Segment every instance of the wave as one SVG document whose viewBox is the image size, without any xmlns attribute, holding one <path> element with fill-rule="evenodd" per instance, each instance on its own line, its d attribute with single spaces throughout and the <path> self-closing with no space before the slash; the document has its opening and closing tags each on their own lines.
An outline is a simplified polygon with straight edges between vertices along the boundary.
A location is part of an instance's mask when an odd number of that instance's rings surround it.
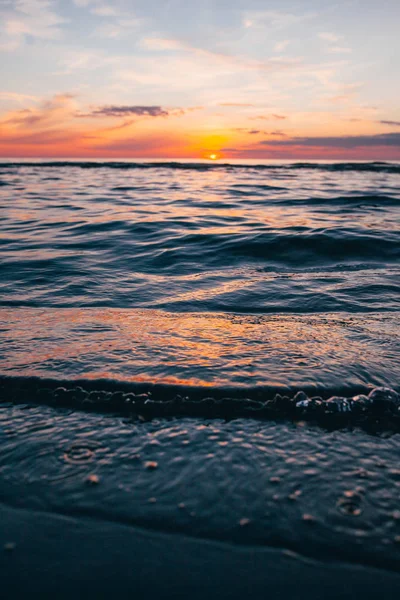
<svg viewBox="0 0 400 600">
<path fill-rule="evenodd" d="M 8 268 L 25 270 L 28 281 L 30 271 L 35 278 L 39 269 L 51 269 L 54 275 L 66 276 L 67 271 L 75 272 L 74 264 L 78 261 L 81 269 L 83 264 L 81 255 L 72 256 L 71 252 L 81 250 L 106 252 L 108 261 L 117 260 L 115 264 L 122 268 L 126 262 L 135 260 L 137 269 L 143 268 L 146 273 L 159 273 L 161 269 L 181 268 L 182 263 L 190 263 L 193 270 L 203 271 L 205 266 L 216 269 L 232 265 L 232 261 L 249 261 L 253 264 L 284 268 L 305 267 L 331 265 L 339 263 L 353 264 L 373 261 L 377 268 L 378 261 L 386 267 L 398 261 L 400 256 L 400 236 L 397 230 L 389 228 L 385 231 L 353 227 L 306 228 L 301 226 L 289 226 L 280 230 L 266 227 L 251 231 L 249 226 L 241 231 L 229 231 L 229 225 L 222 233 L 210 231 L 190 231 L 190 224 L 178 231 L 170 231 L 157 221 L 148 223 L 116 221 L 77 224 L 65 230 L 64 223 L 59 226 L 60 234 L 51 251 L 38 255 L 39 244 L 32 253 L 24 238 L 19 241 L 9 236 L 2 240 L 2 246 L 10 246 L 14 254 L 3 258 L 3 271 Z M 62 264 L 62 270 L 56 273 Z"/>
<path fill-rule="evenodd" d="M 248 169 L 255 170 L 280 170 L 284 171 L 303 170 L 315 170 L 320 171 L 343 172 L 351 171 L 385 173 L 400 174 L 400 164 L 391 162 L 374 162 L 360 163 L 356 162 L 328 163 L 301 162 L 286 164 L 270 164 L 256 163 L 252 164 L 223 162 L 213 163 L 207 163 L 197 162 L 189 163 L 176 161 L 144 162 L 104 161 L 99 162 L 93 161 L 45 161 L 41 162 L 9 161 L 0 163 L 0 170 L 29 167 L 42 168 L 61 168 L 102 169 L 119 169 L 123 170 L 140 169 L 174 169 L 204 171 L 221 169 L 238 170 Z"/>
<path fill-rule="evenodd" d="M 97 380 L 69 380 L 45 379 L 36 377 L 0 376 L 0 401 L 18 404 L 44 404 L 62 408 L 118 414 L 147 420 L 158 417 L 198 417 L 210 419 L 219 418 L 228 419 L 247 418 L 267 420 L 272 419 L 287 419 L 311 421 L 335 426 L 347 423 L 385 425 L 396 431 L 400 431 L 400 394 L 394 389 L 385 387 L 375 388 L 357 385 L 351 390 L 322 388 L 319 396 L 317 390 L 266 387 L 238 388 L 201 387 L 146 383 L 134 383 L 101 379 Z"/>
<path fill-rule="evenodd" d="M 400 197 L 383 194 L 356 194 L 354 195 L 328 196 L 297 198 L 294 195 L 289 201 L 286 197 L 282 198 L 268 198 L 268 201 L 275 204 L 279 203 L 290 206 L 291 204 L 308 206 L 312 206 L 316 205 L 320 206 L 344 206 L 346 209 L 348 205 L 355 205 L 356 209 L 366 207 L 370 208 L 377 207 L 384 207 L 390 205 L 396 206 L 400 204 Z M 398 194 L 397 189 L 395 194 Z"/>
<path fill-rule="evenodd" d="M 274 257 L 277 262 L 284 262 L 288 264 L 302 264 L 315 261 L 320 263 L 324 258 L 330 262 L 334 260 L 351 260 L 371 258 L 375 260 L 379 257 L 383 260 L 397 260 L 399 253 L 399 237 L 396 232 L 386 232 L 385 239 L 377 232 L 338 229 L 331 230 L 325 229 L 304 230 L 293 227 L 277 232 L 258 232 L 254 235 L 228 235 L 224 236 L 202 235 L 195 233 L 186 235 L 183 239 L 185 252 L 189 252 L 191 247 L 196 247 L 205 254 L 218 249 L 217 259 L 219 264 L 222 256 L 224 264 L 229 256 L 266 260 Z M 171 251 L 178 253 L 175 249 L 171 247 Z"/>
</svg>

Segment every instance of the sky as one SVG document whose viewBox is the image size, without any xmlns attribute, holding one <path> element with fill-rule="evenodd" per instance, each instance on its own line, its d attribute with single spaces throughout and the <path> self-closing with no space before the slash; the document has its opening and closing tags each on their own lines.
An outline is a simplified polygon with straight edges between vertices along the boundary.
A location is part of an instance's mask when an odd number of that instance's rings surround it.
<svg viewBox="0 0 400 600">
<path fill-rule="evenodd" d="M 121 158 L 313 159 L 400 160 L 400 35 L 400 1 L 391 0 L 157 0 L 0 0 L 0 157 Z"/>
</svg>

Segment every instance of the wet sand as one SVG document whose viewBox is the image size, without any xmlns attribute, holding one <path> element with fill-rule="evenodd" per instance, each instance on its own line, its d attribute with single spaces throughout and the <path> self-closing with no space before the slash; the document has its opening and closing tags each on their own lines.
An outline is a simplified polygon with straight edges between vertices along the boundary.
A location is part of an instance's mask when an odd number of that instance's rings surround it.
<svg viewBox="0 0 400 600">
<path fill-rule="evenodd" d="M 357 597 L 365 599 L 378 597 L 382 600 L 398 598 L 400 593 L 400 574 L 336 562 L 318 562 L 281 549 L 247 547 L 211 542 L 177 535 L 150 533 L 140 529 L 98 520 L 70 518 L 50 514 L 10 508 L 1 504 L 0 513 L 2 551 L 0 561 L 2 597 L 8 600 L 32 598 L 65 600 L 73 598 L 100 599 L 116 598 L 120 599 L 185 598 L 193 600 L 205 598 L 223 600 L 250 598 L 254 600 L 267 598 L 321 600 L 352 600 Z"/>
<path fill-rule="evenodd" d="M 144 419 L 30 404 L 0 403 L 0 561 L 2 596 L 7 599 L 38 598 L 147 598 L 299 598 L 303 599 L 398 598 L 400 593 L 399 435 L 386 430 L 373 435 L 358 428 L 347 427 L 330 431 L 304 422 L 178 418 Z"/>
</svg>

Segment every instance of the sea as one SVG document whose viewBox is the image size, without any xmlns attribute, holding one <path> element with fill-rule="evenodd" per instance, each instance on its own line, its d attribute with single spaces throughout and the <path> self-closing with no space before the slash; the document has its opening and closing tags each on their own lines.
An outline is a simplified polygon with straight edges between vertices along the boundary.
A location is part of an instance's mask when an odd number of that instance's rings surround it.
<svg viewBox="0 0 400 600">
<path fill-rule="evenodd" d="M 230 543 L 277 547 L 301 555 L 396 570 L 400 567 L 400 457 L 400 162 L 185 161 L 10 160 L 0 161 L 0 501 L 22 509 L 95 518 Z"/>
</svg>

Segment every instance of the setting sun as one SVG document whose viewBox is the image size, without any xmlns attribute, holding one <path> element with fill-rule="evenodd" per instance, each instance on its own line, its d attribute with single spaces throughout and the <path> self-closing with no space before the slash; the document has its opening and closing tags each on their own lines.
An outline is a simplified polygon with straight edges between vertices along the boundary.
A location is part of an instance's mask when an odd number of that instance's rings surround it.
<svg viewBox="0 0 400 600">
<path fill-rule="evenodd" d="M 216 154 L 210 154 L 209 157 L 210 160 L 216 160 L 218 159 L 218 155 Z"/>
</svg>

